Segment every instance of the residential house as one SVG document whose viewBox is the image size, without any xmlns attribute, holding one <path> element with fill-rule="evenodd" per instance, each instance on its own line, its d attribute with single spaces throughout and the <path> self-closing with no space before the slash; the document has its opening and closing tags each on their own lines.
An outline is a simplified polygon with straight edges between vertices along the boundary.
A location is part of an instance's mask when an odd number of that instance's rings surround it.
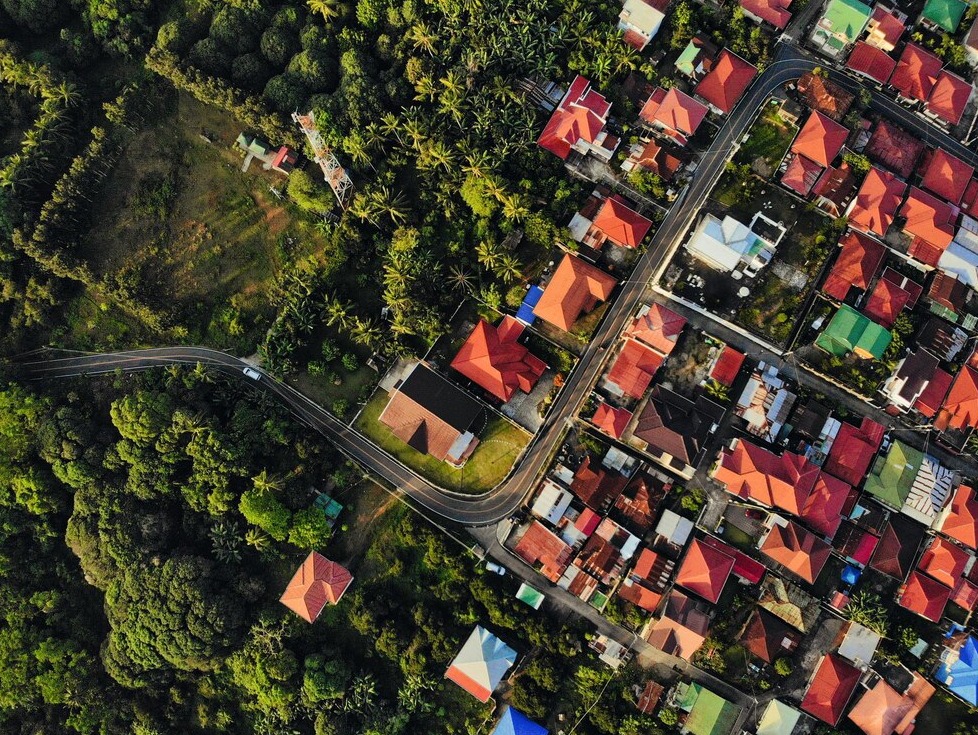
<svg viewBox="0 0 978 735">
<path fill-rule="evenodd" d="M 700 462 L 706 441 L 723 416 L 724 408 L 701 396 L 694 402 L 663 386 L 655 386 L 643 408 L 639 411 L 637 421 L 632 429 L 633 444 L 641 444 L 644 451 L 656 459 L 659 464 L 687 479 L 693 475 Z"/>
<path fill-rule="evenodd" d="M 489 631 L 478 624 L 446 671 L 445 677 L 458 685 L 481 702 L 488 702 L 493 692 L 502 680 L 507 672 L 516 662 L 517 655 L 515 651 Z"/>
<path fill-rule="evenodd" d="M 849 484 L 825 472 L 821 471 L 800 515 L 801 520 L 811 529 L 822 536 L 829 539 L 833 538 L 841 523 L 843 512 L 853 498 L 853 490 Z"/>
<path fill-rule="evenodd" d="M 746 360 L 746 355 L 725 344 L 722 349 L 718 350 L 710 367 L 709 378 L 728 388 L 732 387 L 740 373 Z"/>
<path fill-rule="evenodd" d="M 758 212 L 747 226 L 726 214 L 722 220 L 710 213 L 704 213 L 685 246 L 690 255 L 715 270 L 734 274 L 734 278 L 748 277 L 753 278 L 771 259 L 786 230 L 781 225 Z"/>
<path fill-rule="evenodd" d="M 657 610 L 675 567 L 675 562 L 647 548 L 643 548 L 634 567 L 616 591 L 618 596 L 648 612 L 653 613 Z"/>
<path fill-rule="evenodd" d="M 913 571 L 898 591 L 896 601 L 904 608 L 934 623 L 939 622 L 951 594 L 950 588 L 927 575 L 923 574 L 919 571 Z"/>
<path fill-rule="evenodd" d="M 867 33 L 865 42 L 871 46 L 887 53 L 894 51 L 906 27 L 907 16 L 899 10 L 878 4 L 874 8 L 866 29 Z"/>
<path fill-rule="evenodd" d="M 937 681 L 947 687 L 950 692 L 972 707 L 978 706 L 978 640 L 966 633 L 958 633 L 950 637 L 946 644 L 934 677 Z"/>
<path fill-rule="evenodd" d="M 661 543 L 672 547 L 672 554 L 678 558 L 685 546 L 694 528 L 693 521 L 680 515 L 669 509 L 665 509 L 662 514 L 654 532 L 656 546 Z"/>
<path fill-rule="evenodd" d="M 936 377 L 940 385 L 941 382 L 938 373 L 945 374 L 938 368 L 939 360 L 925 349 L 919 349 L 914 352 L 910 352 L 898 362 L 893 372 L 880 388 L 880 393 L 887 398 L 890 413 L 905 413 L 917 407 L 917 403 L 934 382 Z M 943 400 L 943 394 L 938 401 L 938 407 Z M 945 383 L 944 388 L 945 394 L 948 387 Z"/>
<path fill-rule="evenodd" d="M 618 142 L 617 138 L 609 134 L 605 129 L 611 105 L 603 96 L 591 88 L 589 81 L 583 77 L 577 76 L 553 113 L 537 142 L 542 147 L 565 161 L 573 150 L 582 155 L 593 154 L 610 161 Z"/>
<path fill-rule="evenodd" d="M 796 651 L 802 639 L 801 635 L 779 618 L 769 613 L 762 608 L 755 608 L 748 620 L 740 637 L 740 641 L 744 648 L 758 658 L 768 664 L 772 664 L 779 658 L 790 655 Z"/>
<path fill-rule="evenodd" d="M 757 74 L 757 68 L 726 48 L 720 54 L 713 67 L 696 86 L 694 94 L 705 102 L 717 114 L 723 115 L 731 112 Z"/>
<path fill-rule="evenodd" d="M 892 223 L 903 199 L 907 187 L 906 183 L 890 172 L 873 167 L 866 176 L 856 196 L 848 209 L 847 215 L 851 226 L 864 232 L 883 237 Z"/>
<path fill-rule="evenodd" d="M 919 45 L 909 42 L 904 49 L 889 81 L 889 85 L 897 91 L 898 95 L 910 101 L 919 102 L 926 102 L 943 67 L 943 63 L 939 57 Z"/>
<path fill-rule="evenodd" d="M 673 147 L 653 139 L 644 143 L 638 142 L 631 147 L 629 158 L 622 162 L 621 168 L 625 172 L 630 172 L 636 169 L 646 171 L 659 177 L 665 182 L 669 182 L 690 162 L 690 155 L 681 149 Z"/>
<path fill-rule="evenodd" d="M 960 123 L 968 103 L 974 91 L 973 85 L 967 81 L 945 69 L 941 71 L 926 101 L 924 113 L 936 120 L 950 126 L 954 126 Z"/>
<path fill-rule="evenodd" d="M 877 323 L 888 329 L 892 328 L 898 317 L 904 310 L 911 311 L 914 307 L 923 290 L 923 286 L 887 267 L 863 306 L 863 312 Z"/>
<path fill-rule="evenodd" d="M 947 322 L 933 315 L 924 325 L 916 339 L 917 345 L 929 351 L 943 361 L 953 362 L 964 348 L 968 340 L 968 336 L 966 332 L 958 327 Z"/>
<path fill-rule="evenodd" d="M 619 19 L 618 27 L 623 33 L 624 42 L 641 52 L 657 34 L 661 27 L 669 4 L 669 0 L 625 0 Z"/>
<path fill-rule="evenodd" d="M 682 729 L 692 735 L 731 735 L 739 717 L 741 708 L 697 683 L 682 683 L 677 686 L 674 696 L 680 710 L 687 713 Z"/>
<path fill-rule="evenodd" d="M 587 506 L 599 512 L 604 511 L 614 500 L 623 489 L 627 483 L 628 478 L 616 471 L 610 471 L 600 466 L 595 469 L 591 465 L 591 458 L 588 454 L 575 472 L 570 486 L 575 495 Z"/>
<path fill-rule="evenodd" d="M 970 297 L 970 290 L 967 284 L 953 275 L 937 269 L 933 275 L 927 296 L 931 303 L 931 311 L 952 322 L 957 322 L 959 315 L 963 314 Z"/>
<path fill-rule="evenodd" d="M 926 144 L 916 133 L 912 133 L 886 119 L 878 121 L 862 152 L 872 161 L 881 164 L 904 179 L 908 179 L 917 171 L 920 158 L 926 148 Z M 901 197 L 904 190 L 900 190 Z"/>
<path fill-rule="evenodd" d="M 525 326 L 507 314 L 496 328 L 481 318 L 451 363 L 451 367 L 503 402 L 509 401 L 518 390 L 528 394 L 546 370 L 546 364 L 518 342 Z"/>
<path fill-rule="evenodd" d="M 837 122 L 842 120 L 849 110 L 855 99 L 855 95 L 823 76 L 811 72 L 807 72 L 798 79 L 796 90 L 808 107 L 828 117 Z"/>
<path fill-rule="evenodd" d="M 555 583 L 559 580 L 570 561 L 573 554 L 572 547 L 538 521 L 534 520 L 526 530 L 514 547 L 514 553 L 529 565 L 549 580 Z"/>
<path fill-rule="evenodd" d="M 810 584 L 814 584 L 831 554 L 831 546 L 793 522 L 774 515 L 769 529 L 759 542 L 759 550 L 768 558 L 793 574 Z"/>
<path fill-rule="evenodd" d="M 807 198 L 811 193 L 825 170 L 822 166 L 802 155 L 791 154 L 781 178 L 781 184 L 801 196 Z"/>
<path fill-rule="evenodd" d="M 926 156 L 922 166 L 922 179 L 921 186 L 939 197 L 952 204 L 960 204 L 965 194 L 967 188 L 975 172 L 974 168 L 955 156 L 940 148 L 936 148 Z"/>
<path fill-rule="evenodd" d="M 797 155 L 802 155 L 823 167 L 829 166 L 838 155 L 846 141 L 849 133 L 848 129 L 816 110 L 812 112 L 805 124 L 800 130 L 793 143 L 790 150 Z"/>
<path fill-rule="evenodd" d="M 678 89 L 672 87 L 668 92 L 657 87 L 641 109 L 639 115 L 640 119 L 656 130 L 670 137 L 681 145 L 685 145 L 698 129 L 708 112 L 707 107 Z"/>
<path fill-rule="evenodd" d="M 885 85 L 892 75 L 897 63 L 887 52 L 864 41 L 858 41 L 855 45 L 846 62 L 846 67 L 852 71 L 879 85 Z"/>
<path fill-rule="evenodd" d="M 626 409 L 612 406 L 601 401 L 591 419 L 593 425 L 606 434 L 616 439 L 621 439 L 633 416 L 632 412 Z"/>
<path fill-rule="evenodd" d="M 739 0 L 745 15 L 759 23 L 766 23 L 779 30 L 784 30 L 791 18 L 791 14 L 788 9 L 792 0 Z"/>
<path fill-rule="evenodd" d="M 969 434 L 978 426 L 978 371 L 970 364 L 966 364 L 960 369 L 953 382 L 934 423 L 936 429 L 943 432 L 951 430 Z"/>
<path fill-rule="evenodd" d="M 253 157 L 263 162 L 263 170 L 273 170 L 287 176 L 293 171 L 298 160 L 298 154 L 287 146 L 273 147 L 262 138 L 258 136 L 242 132 L 236 139 L 237 146 L 246 153 L 246 157 L 243 166 L 243 170 L 247 170 Z"/>
<path fill-rule="evenodd" d="M 944 510 L 935 524 L 935 528 L 941 533 L 950 538 L 955 540 L 973 550 L 978 550 L 978 495 L 973 488 L 962 484 L 957 489 L 951 502 Z"/>
<path fill-rule="evenodd" d="M 829 0 L 822 15 L 811 34 L 811 41 L 823 53 L 834 58 L 841 58 L 849 47 L 863 32 L 871 16 L 871 8 L 857 0 Z"/>
<path fill-rule="evenodd" d="M 745 421 L 747 432 L 770 442 L 776 442 L 797 399 L 797 395 L 790 390 L 773 365 L 769 366 L 760 361 L 743 390 L 734 408 L 734 413 Z"/>
<path fill-rule="evenodd" d="M 833 316 L 829 323 L 816 339 L 815 346 L 836 357 L 844 357 L 851 354 L 863 359 L 881 359 L 892 339 L 891 333 L 883 327 L 846 305 L 842 305 Z"/>
<path fill-rule="evenodd" d="M 901 581 L 905 580 L 910 572 L 924 538 L 924 526 L 902 515 L 891 514 L 888 518 L 869 564 L 870 567 L 882 573 Z"/>
<path fill-rule="evenodd" d="M 388 403 L 378 418 L 399 439 L 412 448 L 456 467 L 461 467 L 476 449 L 480 439 L 473 433 L 482 427 L 485 410 L 481 404 L 423 363 L 419 362 L 414 364 L 392 390 Z"/>
<path fill-rule="evenodd" d="M 950 498 L 953 481 L 953 473 L 934 458 L 896 439 L 891 444 L 887 453 L 878 456 L 864 484 L 864 490 L 889 507 L 900 511 L 929 527 Z"/>
<path fill-rule="evenodd" d="M 832 653 L 823 656 L 810 681 L 801 705 L 802 710 L 833 727 L 838 724 L 862 676 L 860 670 L 849 664 L 836 654 Z"/>
<path fill-rule="evenodd" d="M 941 256 L 954 239 L 958 211 L 947 203 L 913 186 L 899 213 L 905 220 L 903 231 L 911 237 L 908 255 L 926 266 L 936 266 Z"/>
<path fill-rule="evenodd" d="M 704 642 L 709 630 L 709 616 L 707 603 L 695 600 L 674 588 L 667 598 L 659 619 L 652 622 L 645 637 L 650 645 L 670 655 L 689 661 Z"/>
<path fill-rule="evenodd" d="M 641 244 L 652 226 L 652 222 L 631 208 L 628 202 L 617 194 L 613 194 L 604 200 L 593 221 L 591 229 L 583 242 L 591 247 L 599 249 L 607 242 L 622 247 L 635 249 Z"/>
<path fill-rule="evenodd" d="M 561 329 L 569 331 L 580 316 L 594 309 L 598 303 L 607 300 L 617 284 L 617 279 L 598 268 L 571 254 L 565 254 L 533 310 L 536 316 Z"/>
<path fill-rule="evenodd" d="M 553 526 L 558 525 L 570 506 L 573 499 L 572 494 L 548 477 L 542 484 L 540 489 L 534 497 L 530 510 L 533 515 Z"/>
<path fill-rule="evenodd" d="M 672 488 L 672 483 L 642 472 L 633 476 L 621 493 L 615 500 L 608 516 L 635 536 L 644 537 L 653 529 L 658 512 L 659 505 Z"/>
<path fill-rule="evenodd" d="M 931 539 L 917 565 L 918 570 L 951 588 L 955 587 L 960 578 L 965 574 L 970 571 L 974 563 L 974 556 L 970 554 L 961 547 L 945 538 L 938 536 Z"/>
<path fill-rule="evenodd" d="M 619 398 L 626 397 L 638 400 L 644 395 L 655 374 L 664 362 L 664 357 L 646 345 L 634 339 L 624 339 L 621 349 L 608 372 L 603 376 L 601 388 Z"/>
<path fill-rule="evenodd" d="M 811 193 L 815 205 L 834 218 L 840 218 L 851 200 L 856 189 L 857 179 L 854 169 L 844 160 L 837 166 L 830 166 L 825 169 L 813 187 Z"/>
<path fill-rule="evenodd" d="M 800 712 L 776 699 L 771 699 L 757 723 L 756 735 L 793 735 L 797 725 L 802 716 Z"/>
<path fill-rule="evenodd" d="M 314 550 L 306 558 L 295 573 L 280 598 L 280 602 L 309 623 L 314 622 L 326 606 L 338 604 L 353 580 L 351 573 L 341 565 L 324 557 Z"/>
<path fill-rule="evenodd" d="M 864 291 L 868 288 L 883 261 L 886 249 L 880 242 L 857 231 L 848 230 L 839 242 L 840 248 L 838 256 L 822 286 L 822 292 L 839 302 L 846 302 L 853 289 Z"/>
<path fill-rule="evenodd" d="M 491 734 L 492 735 L 548 735 L 547 729 L 529 719 L 528 717 L 518 710 L 506 704 L 503 713 Z"/>
<path fill-rule="evenodd" d="M 624 330 L 624 335 L 637 340 L 651 347 L 664 356 L 668 356 L 673 351 L 686 324 L 686 319 L 670 309 L 658 303 L 654 303 L 647 305 L 642 305 L 633 320 Z"/>
<path fill-rule="evenodd" d="M 864 416 L 858 427 L 846 422 L 842 423 L 829 450 L 827 459 L 822 466 L 823 471 L 841 479 L 851 486 L 858 486 L 865 476 L 882 442 L 886 427 Z"/>
<path fill-rule="evenodd" d="M 763 609 L 787 623 L 795 629 L 803 633 L 808 633 L 813 631 L 819 619 L 821 612 L 818 600 L 802 590 L 799 586 L 776 575 L 769 574 L 762 581 L 758 604 Z"/>
<path fill-rule="evenodd" d="M 712 603 L 717 603 L 734 566 L 734 558 L 721 550 L 702 543 L 695 538 L 688 547 L 676 578 L 676 584 Z"/>
<path fill-rule="evenodd" d="M 752 500 L 766 507 L 774 507 L 800 516 L 818 477 L 819 468 L 800 455 L 790 452 L 785 452 L 779 456 L 753 443 L 737 438 L 721 451 L 719 459 L 712 471 L 712 478 L 728 492 L 739 497 Z"/>
<path fill-rule="evenodd" d="M 857 667 L 865 670 L 869 666 L 870 666 L 883 637 L 875 631 L 855 621 L 846 621 L 838 633 L 834 645 L 837 649 L 837 654 Z"/>
<path fill-rule="evenodd" d="M 972 65 L 978 63 L 978 19 L 971 24 L 968 32 L 963 39 L 962 44 Z"/>
<path fill-rule="evenodd" d="M 929 27 L 939 33 L 943 32 L 949 34 L 955 33 L 968 7 L 966 3 L 961 0 L 927 0 L 919 19 L 922 24 Z"/>
<path fill-rule="evenodd" d="M 936 691 L 935 687 L 915 671 L 910 674 L 911 683 L 905 691 L 899 692 L 883 679 L 879 678 L 871 688 L 867 689 L 848 714 L 848 718 L 867 735 L 908 735 L 913 732 L 917 716 Z"/>
<path fill-rule="evenodd" d="M 718 48 L 704 34 L 696 33 L 679 56 L 675 64 L 677 71 L 695 82 L 699 81 L 712 70 L 718 54 Z"/>
</svg>

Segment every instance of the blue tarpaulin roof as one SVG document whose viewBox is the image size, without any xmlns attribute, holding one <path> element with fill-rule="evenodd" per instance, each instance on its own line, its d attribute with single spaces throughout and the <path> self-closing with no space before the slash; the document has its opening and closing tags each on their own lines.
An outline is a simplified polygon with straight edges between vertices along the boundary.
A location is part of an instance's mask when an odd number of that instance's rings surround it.
<svg viewBox="0 0 978 735">
<path fill-rule="evenodd" d="M 852 565 L 847 565 L 842 573 L 842 581 L 850 585 L 854 585 L 859 579 L 861 575 L 861 571 L 859 568 Z"/>
<path fill-rule="evenodd" d="M 543 727 L 532 721 L 520 712 L 512 707 L 508 707 L 503 714 L 492 735 L 548 735 L 548 731 Z"/>
<path fill-rule="evenodd" d="M 516 317 L 518 320 L 528 325 L 532 324 L 536 318 L 533 310 L 539 301 L 543 293 L 543 289 L 536 285 L 532 285 L 528 290 L 527 294 L 518 311 Z"/>
<path fill-rule="evenodd" d="M 965 701 L 973 705 L 978 705 L 978 641 L 973 637 L 969 636 L 958 651 L 958 660 L 949 665 L 945 662 L 941 663 L 934 675 L 937 680 L 947 686 L 952 692 Z"/>
</svg>

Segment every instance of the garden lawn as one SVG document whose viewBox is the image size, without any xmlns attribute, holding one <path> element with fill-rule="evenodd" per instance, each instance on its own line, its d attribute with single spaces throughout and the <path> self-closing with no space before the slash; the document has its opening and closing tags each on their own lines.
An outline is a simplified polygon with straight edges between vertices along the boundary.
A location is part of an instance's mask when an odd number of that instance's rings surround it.
<svg viewBox="0 0 978 735">
<path fill-rule="evenodd" d="M 781 120 L 778 114 L 779 105 L 768 103 L 750 130 L 748 140 L 742 144 L 737 154 L 738 162 L 753 164 L 760 159 L 772 172 L 776 170 L 798 131 L 798 127 Z"/>
<path fill-rule="evenodd" d="M 477 494 L 490 490 L 503 480 L 518 457 L 531 438 L 529 433 L 493 413 L 489 413 L 488 425 L 479 435 L 480 443 L 472 456 L 461 469 L 456 469 L 441 461 L 417 451 L 398 439 L 378 419 L 388 401 L 388 393 L 379 389 L 366 405 L 356 421 L 356 427 L 384 450 L 436 485 L 454 491 Z"/>
</svg>

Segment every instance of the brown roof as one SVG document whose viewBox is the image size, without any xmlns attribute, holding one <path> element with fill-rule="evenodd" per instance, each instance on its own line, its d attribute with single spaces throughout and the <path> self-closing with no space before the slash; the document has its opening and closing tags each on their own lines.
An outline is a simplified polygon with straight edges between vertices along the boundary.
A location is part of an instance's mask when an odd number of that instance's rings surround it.
<svg viewBox="0 0 978 735">
<path fill-rule="evenodd" d="M 514 549 L 515 553 L 528 564 L 534 567 L 544 576 L 552 582 L 557 582 L 566 568 L 573 553 L 573 549 L 538 521 L 534 521 L 527 530 Z"/>
<path fill-rule="evenodd" d="M 693 655 L 702 645 L 709 630 L 709 617 L 706 604 L 698 602 L 675 589 L 668 597 L 661 618 L 653 624 L 647 638 L 650 645 L 669 654 L 689 661 Z"/>
<path fill-rule="evenodd" d="M 859 232 L 850 230 L 840 241 L 841 249 L 837 258 L 822 287 L 822 291 L 838 301 L 845 301 L 852 288 L 865 290 L 871 282 L 884 258 L 885 248 L 881 243 Z"/>
<path fill-rule="evenodd" d="M 741 637 L 741 642 L 747 650 L 765 662 L 771 664 L 778 658 L 794 651 L 798 646 L 801 636 L 785 622 L 761 608 L 755 608 L 748 621 Z"/>
<path fill-rule="evenodd" d="M 788 521 L 786 526 L 774 525 L 760 549 L 763 554 L 809 583 L 814 583 L 831 554 L 831 547 L 819 538 L 796 524 L 792 521 Z"/>
<path fill-rule="evenodd" d="M 625 486 L 628 480 L 622 475 L 617 472 L 610 472 L 599 466 L 596 470 L 591 467 L 591 457 L 587 456 L 576 471 L 571 485 L 571 489 L 579 499 L 592 508 L 600 510 L 615 499 Z"/>
<path fill-rule="evenodd" d="M 314 622 L 327 604 L 337 604 L 353 580 L 351 573 L 340 565 L 315 552 L 311 552 L 296 572 L 279 600 L 309 623 Z"/>
<path fill-rule="evenodd" d="M 928 297 L 936 303 L 955 313 L 959 313 L 966 303 L 968 291 L 968 286 L 955 277 L 940 270 L 936 270 L 928 292 Z"/>
<path fill-rule="evenodd" d="M 535 315 L 568 332 L 579 317 L 592 309 L 600 302 L 608 299 L 617 282 L 614 277 L 579 258 L 566 253 L 563 259 L 551 278 L 534 310 Z"/>
</svg>

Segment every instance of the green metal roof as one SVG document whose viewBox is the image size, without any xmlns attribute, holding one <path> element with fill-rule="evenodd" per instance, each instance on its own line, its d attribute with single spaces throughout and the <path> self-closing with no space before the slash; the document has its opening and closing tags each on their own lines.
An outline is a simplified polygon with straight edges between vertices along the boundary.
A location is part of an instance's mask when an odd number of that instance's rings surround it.
<svg viewBox="0 0 978 735">
<path fill-rule="evenodd" d="M 824 20 L 833 33 L 845 38 L 847 43 L 853 42 L 864 29 L 871 15 L 870 7 L 857 0 L 830 0 L 823 16 Z"/>
<path fill-rule="evenodd" d="M 739 707 L 724 699 L 718 695 L 696 683 L 691 683 L 680 702 L 681 709 L 689 712 L 685 725 L 685 729 L 694 735 L 730 735 L 739 714 Z"/>
<path fill-rule="evenodd" d="M 314 505 L 323 512 L 326 516 L 332 520 L 337 519 L 342 511 L 344 506 L 326 494 L 319 494 L 315 500 Z"/>
<path fill-rule="evenodd" d="M 868 319 L 864 329 L 855 346 L 855 349 L 868 354 L 877 360 L 881 359 L 887 348 L 892 340 L 892 334 L 882 326 Z"/>
<path fill-rule="evenodd" d="M 676 68 L 682 73 L 688 76 L 692 76 L 695 70 L 695 61 L 700 49 L 691 40 L 680 55 L 675 64 Z"/>
<path fill-rule="evenodd" d="M 546 596 L 533 587 L 525 583 L 522 583 L 516 594 L 517 599 L 535 609 L 539 609 Z"/>
<path fill-rule="evenodd" d="M 949 33 L 954 33 L 957 29 L 967 8 L 967 4 L 958 0 L 927 0 L 922 13 L 922 17 L 932 22 Z"/>
<path fill-rule="evenodd" d="M 876 460 L 864 486 L 865 490 L 890 507 L 898 510 L 902 508 L 908 497 L 923 460 L 923 453 L 897 440 L 893 442 L 887 454 L 879 456 Z"/>
<path fill-rule="evenodd" d="M 843 357 L 853 351 L 858 351 L 877 359 L 882 357 L 892 338 L 890 332 L 847 305 L 842 305 L 816 340 L 815 345 L 837 357 Z"/>
</svg>

